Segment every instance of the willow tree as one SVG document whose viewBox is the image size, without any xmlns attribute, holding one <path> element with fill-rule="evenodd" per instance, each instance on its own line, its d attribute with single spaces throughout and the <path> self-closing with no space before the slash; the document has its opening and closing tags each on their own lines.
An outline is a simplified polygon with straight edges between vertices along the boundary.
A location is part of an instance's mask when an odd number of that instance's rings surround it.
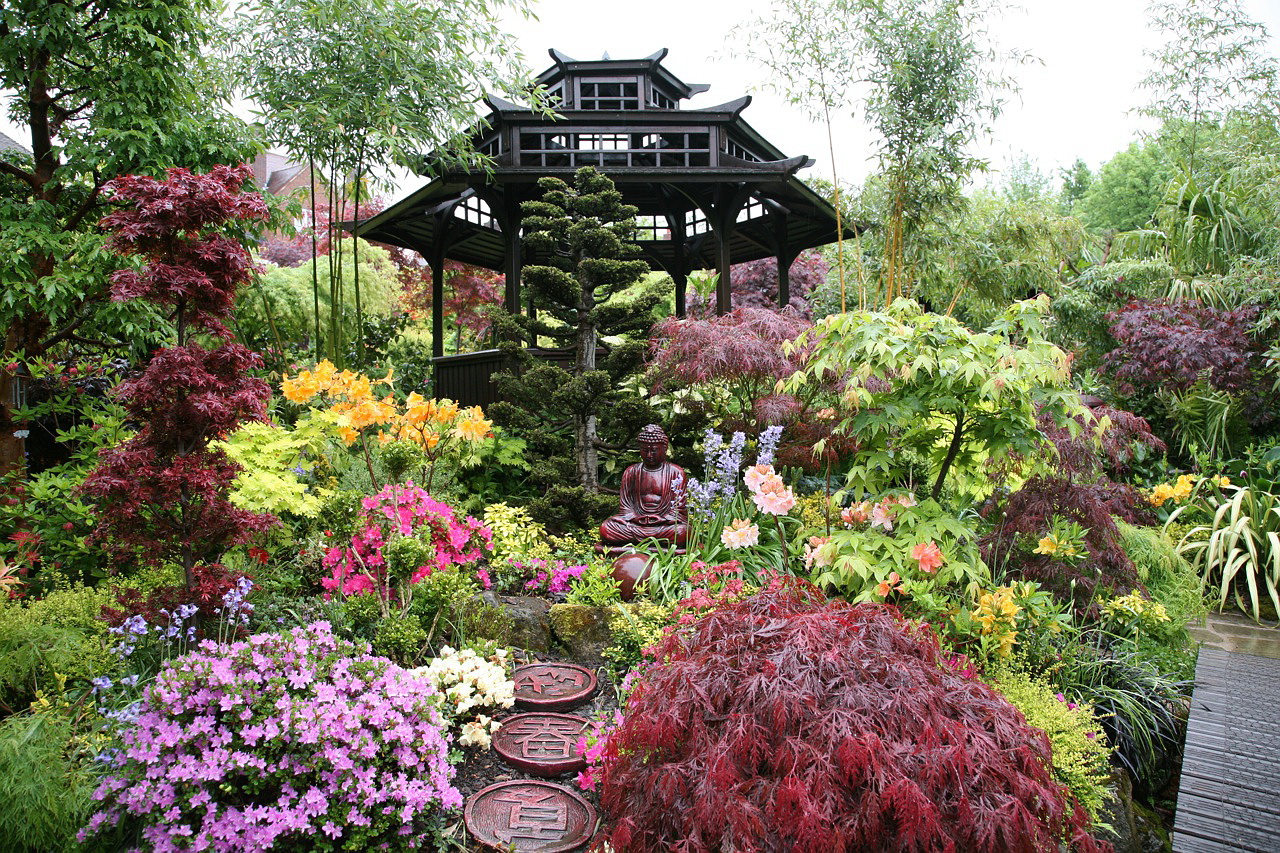
<svg viewBox="0 0 1280 853">
<path fill-rule="evenodd" d="M 269 142 L 313 166 L 312 206 L 316 200 L 314 176 L 317 167 L 326 178 L 329 229 L 340 228 L 342 198 L 354 198 L 353 218 L 358 220 L 365 186 L 378 177 L 389 164 L 423 174 L 472 155 L 467 131 L 477 122 L 480 97 L 489 92 L 540 103 L 539 93 L 532 91 L 516 41 L 501 29 L 498 11 L 507 8 L 528 16 L 528 0 L 459 0 L 434 4 L 389 0 L 250 0 L 231 27 L 230 59 L 246 95 L 253 101 Z M 331 358 L 341 356 L 341 319 L 330 309 L 328 343 Z M 329 306 L 342 306 L 340 260 L 331 265 Z M 312 281 L 316 339 L 320 340 L 320 299 L 317 281 Z M 357 330 L 362 327 L 359 275 L 354 280 Z"/>
</svg>

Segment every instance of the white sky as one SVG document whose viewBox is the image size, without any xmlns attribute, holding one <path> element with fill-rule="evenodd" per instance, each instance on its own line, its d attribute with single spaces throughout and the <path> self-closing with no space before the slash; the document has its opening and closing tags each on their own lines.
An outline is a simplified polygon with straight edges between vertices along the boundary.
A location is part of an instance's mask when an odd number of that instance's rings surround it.
<svg viewBox="0 0 1280 853">
<path fill-rule="evenodd" d="M 1021 0 L 1021 5 L 991 23 L 992 34 L 1002 47 L 1030 53 L 1040 62 L 1010 69 L 1022 91 L 1011 100 L 995 127 L 992 140 L 977 150 L 997 169 L 1025 153 L 1044 172 L 1052 173 L 1081 156 L 1094 170 L 1131 141 L 1150 123 L 1129 112 L 1148 100 L 1136 87 L 1151 65 L 1142 51 L 1156 47 L 1158 39 L 1146 29 L 1146 0 Z M 613 59 L 644 57 L 666 46 L 670 52 L 663 64 L 687 83 L 710 83 L 711 90 L 684 103 L 689 107 L 713 106 L 750 93 L 754 99 L 742 117 L 789 156 L 807 154 L 818 162 L 799 176 L 832 174 L 824 127 L 807 122 L 803 114 L 763 88 L 766 72 L 752 61 L 728 57 L 728 33 L 735 24 L 760 17 L 771 5 L 765 0 L 539 0 L 535 7 L 537 22 L 510 16 L 507 28 L 516 35 L 528 63 L 538 72 L 552 65 L 546 49 L 553 47 L 578 60 L 598 59 L 606 50 Z M 842 181 L 861 181 L 874 166 L 872 137 L 860 123 L 850 118 L 836 126 L 836 162 Z M 1265 23 L 1274 40 L 1280 33 L 1280 0 L 1243 0 L 1250 17 Z"/>
<path fill-rule="evenodd" d="M 1011 69 L 1022 91 L 1009 102 L 990 139 L 976 150 L 997 170 L 1025 154 L 1044 172 L 1052 174 L 1081 156 L 1094 170 L 1150 126 L 1131 111 L 1148 99 L 1136 86 L 1150 68 L 1143 51 L 1156 47 L 1156 37 L 1146 29 L 1146 0 L 1021 0 L 1021 7 L 1012 7 L 990 27 L 1000 46 L 1029 53 L 1040 61 Z M 818 162 L 800 176 L 831 176 L 825 129 L 806 120 L 803 114 L 763 88 L 766 72 L 752 61 L 728 57 L 728 33 L 735 24 L 757 18 L 770 7 L 768 0 L 535 0 L 536 21 L 509 15 L 506 28 L 516 35 L 528 65 L 538 73 L 552 64 L 546 50 L 553 47 L 576 59 L 644 57 L 666 46 L 670 51 L 664 65 L 687 83 L 710 83 L 711 90 L 684 103 L 690 107 L 714 106 L 751 93 L 754 100 L 742 117 L 789 156 L 806 154 Z M 847 117 L 836 129 L 836 162 L 842 182 L 859 182 L 873 168 L 873 139 L 859 121 Z M 1243 0 L 1249 16 L 1266 24 L 1274 45 L 1280 45 L 1280 0 Z M 27 145 L 22 130 L 0 119 L 0 130 Z M 395 198 L 417 188 L 421 181 L 405 180 Z"/>
</svg>

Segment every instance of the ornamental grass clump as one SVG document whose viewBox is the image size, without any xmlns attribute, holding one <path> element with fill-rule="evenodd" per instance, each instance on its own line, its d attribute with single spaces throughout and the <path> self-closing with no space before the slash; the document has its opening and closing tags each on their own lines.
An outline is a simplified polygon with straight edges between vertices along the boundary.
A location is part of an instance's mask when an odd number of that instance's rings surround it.
<svg viewBox="0 0 1280 853">
<path fill-rule="evenodd" d="M 617 851 L 882 851 L 1057 851 L 1062 841 L 1083 852 L 1103 848 L 1087 834 L 1088 814 L 1050 774 L 1050 744 L 1017 710 L 982 683 L 966 679 L 949 668 L 930 629 L 903 619 L 891 606 L 830 601 L 804 581 L 785 578 L 760 594 L 721 607 L 662 639 L 629 699 L 622 724 L 607 739 L 599 799 L 609 818 L 607 840 Z"/>
<path fill-rule="evenodd" d="M 318 622 L 285 634 L 260 634 L 227 646 L 203 642 L 198 652 L 169 662 L 145 696 L 135 723 L 122 733 L 121 749 L 94 797 L 103 804 L 80 835 L 84 839 L 117 825 L 131 832 L 136 848 L 158 851 L 205 849 L 219 851 L 271 850 L 416 849 L 437 823 L 442 809 L 461 807 L 461 794 L 451 785 L 452 769 L 431 682 L 334 636 L 328 623 Z"/>
</svg>

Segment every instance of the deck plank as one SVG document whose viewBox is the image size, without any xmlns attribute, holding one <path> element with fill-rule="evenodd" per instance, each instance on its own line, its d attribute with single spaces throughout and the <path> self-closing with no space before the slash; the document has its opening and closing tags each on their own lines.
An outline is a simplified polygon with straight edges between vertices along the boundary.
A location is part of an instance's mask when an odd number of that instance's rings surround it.
<svg viewBox="0 0 1280 853">
<path fill-rule="evenodd" d="M 1280 849 L 1280 712 L 1280 660 L 1203 646 L 1199 654 L 1174 829 L 1173 846 L 1175 853 L 1274 853 Z"/>
</svg>

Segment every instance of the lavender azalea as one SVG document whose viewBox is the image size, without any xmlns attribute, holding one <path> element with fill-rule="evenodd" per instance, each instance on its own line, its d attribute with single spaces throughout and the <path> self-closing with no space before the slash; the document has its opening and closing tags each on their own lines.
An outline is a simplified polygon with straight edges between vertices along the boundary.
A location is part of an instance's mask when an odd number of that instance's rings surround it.
<svg viewBox="0 0 1280 853">
<path fill-rule="evenodd" d="M 459 808 L 462 798 L 454 786 L 432 683 L 333 636 L 329 623 L 319 622 L 283 635 L 261 634 L 227 645 L 202 642 L 198 652 L 170 661 L 147 692 L 133 723 L 123 730 L 121 749 L 94 797 L 103 804 L 80 835 L 82 839 L 121 824 L 140 836 L 143 848 L 151 851 L 216 850 L 413 849 L 438 820 L 441 809 Z"/>
</svg>

